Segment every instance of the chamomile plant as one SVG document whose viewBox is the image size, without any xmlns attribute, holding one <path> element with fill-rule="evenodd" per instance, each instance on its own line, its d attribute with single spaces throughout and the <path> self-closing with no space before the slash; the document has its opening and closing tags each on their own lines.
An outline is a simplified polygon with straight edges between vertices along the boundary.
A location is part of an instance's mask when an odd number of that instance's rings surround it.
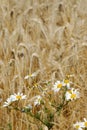
<svg viewBox="0 0 87 130">
<path fill-rule="evenodd" d="M 27 95 L 23 95 L 25 94 L 19 92 L 12 95 L 4 102 L 3 107 L 5 107 L 17 110 L 28 115 L 29 115 L 36 120 L 38 120 L 43 125 L 47 127 L 48 129 L 49 130 L 53 127 L 54 123 L 53 124 L 55 115 L 56 113 L 59 116 L 64 107 L 69 103 L 67 102 L 71 102 L 79 99 L 80 97 L 80 93 L 79 89 L 75 89 L 73 84 L 72 83 L 69 78 L 66 78 L 62 80 L 58 80 L 53 84 L 50 82 L 48 85 L 46 84 L 42 86 L 40 85 L 42 84 L 36 83 L 38 87 L 33 87 L 35 88 L 31 90 L 34 91 L 34 89 L 38 89 L 37 90 L 35 94 L 32 98 L 29 99 L 29 103 L 22 107 L 16 106 L 16 108 L 14 102 L 18 103 L 22 100 L 26 100 Z M 79 130 L 83 130 L 82 129 L 87 127 L 87 121 L 84 117 L 84 122 L 77 122 L 72 126 L 75 128 Z M 26 78 L 23 79 L 28 79 L 29 77 L 37 76 L 34 74 L 32 74 L 32 76 L 28 75 L 24 77 Z M 54 96 L 55 98 L 56 96 L 57 100 L 55 100 Z M 59 100 L 60 98 L 60 102 L 58 101 L 56 101 Z M 49 88 L 47 87 L 50 86 Z"/>
<path fill-rule="evenodd" d="M 14 103 L 19 101 L 22 100 L 26 99 L 26 95 L 22 95 L 24 94 L 19 92 L 16 94 L 15 92 L 12 96 L 11 94 L 10 97 L 6 99 L 6 100 L 3 105 L 3 107 L 7 107 L 10 108 L 11 107 L 13 109 L 17 108 L 17 106 L 14 106 Z"/>
</svg>

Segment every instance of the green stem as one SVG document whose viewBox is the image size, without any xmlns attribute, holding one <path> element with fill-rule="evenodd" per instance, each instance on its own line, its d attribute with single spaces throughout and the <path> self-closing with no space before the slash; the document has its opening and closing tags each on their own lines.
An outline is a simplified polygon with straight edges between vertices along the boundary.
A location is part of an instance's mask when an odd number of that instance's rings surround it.
<svg viewBox="0 0 87 130">
<path fill-rule="evenodd" d="M 52 129 L 53 124 L 49 122 L 45 122 L 38 117 L 34 115 L 30 112 L 28 112 L 29 115 L 38 120 L 43 124 L 46 126 L 47 126 L 48 130 L 50 130 L 51 127 Z"/>
<path fill-rule="evenodd" d="M 28 114 L 32 117 L 38 120 L 43 124 L 48 127 L 48 130 L 49 128 L 47 124 L 37 116 L 36 116 L 30 112 L 25 112 Z"/>
<path fill-rule="evenodd" d="M 27 112 L 23 111 L 28 114 L 32 117 L 38 120 L 43 124 L 46 126 L 47 126 L 48 130 L 50 130 L 48 125 L 38 117 L 34 115 L 30 112 Z M 22 109 L 21 109 L 17 107 L 13 107 L 13 109 L 18 111 L 22 112 Z"/>
</svg>

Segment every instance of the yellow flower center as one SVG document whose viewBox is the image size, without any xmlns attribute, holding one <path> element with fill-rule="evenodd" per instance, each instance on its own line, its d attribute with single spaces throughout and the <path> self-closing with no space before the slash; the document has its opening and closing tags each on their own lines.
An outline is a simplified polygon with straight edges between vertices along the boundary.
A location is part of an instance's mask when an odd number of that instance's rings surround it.
<svg viewBox="0 0 87 130">
<path fill-rule="evenodd" d="M 22 96 L 18 95 L 15 97 L 19 100 L 22 98 L 20 97 Z"/>
<path fill-rule="evenodd" d="M 76 129 L 79 129 L 81 127 L 78 125 L 76 125 Z"/>
<path fill-rule="evenodd" d="M 76 98 L 76 94 L 71 94 L 71 98 L 73 99 Z"/>
<path fill-rule="evenodd" d="M 65 83 L 67 83 L 65 84 L 69 83 L 69 80 L 65 79 L 64 82 Z"/>
<path fill-rule="evenodd" d="M 85 127 L 87 127 L 87 120 L 85 123 Z"/>
<path fill-rule="evenodd" d="M 61 88 L 62 86 L 62 84 L 59 84 L 58 83 L 57 88 Z"/>
</svg>

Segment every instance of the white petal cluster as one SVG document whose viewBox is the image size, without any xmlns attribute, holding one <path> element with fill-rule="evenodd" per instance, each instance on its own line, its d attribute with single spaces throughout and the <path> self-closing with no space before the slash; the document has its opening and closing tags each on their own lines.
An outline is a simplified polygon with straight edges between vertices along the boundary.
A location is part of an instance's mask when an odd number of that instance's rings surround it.
<svg viewBox="0 0 87 130">
<path fill-rule="evenodd" d="M 72 126 L 78 130 L 84 130 L 82 129 L 84 126 L 83 122 L 77 122 Z"/>
<path fill-rule="evenodd" d="M 24 79 L 28 79 L 28 78 L 32 77 L 32 74 L 28 74 L 30 75 L 26 75 L 24 78 Z"/>
<path fill-rule="evenodd" d="M 6 103 L 5 101 L 3 107 L 6 107 L 12 104 L 12 102 L 17 101 L 22 99 L 26 99 L 26 95 L 23 95 L 23 93 L 19 93 L 18 91 L 18 94 L 11 95 L 8 99 L 7 97 Z"/>
<path fill-rule="evenodd" d="M 56 82 L 55 83 L 53 86 L 52 90 L 55 92 L 58 92 L 62 87 L 66 87 L 67 89 L 71 89 L 70 85 L 71 85 L 72 82 L 70 80 L 66 79 L 62 80 L 64 81 L 59 81 L 59 80 Z"/>
<path fill-rule="evenodd" d="M 23 93 L 19 93 L 18 91 L 18 94 L 15 94 L 13 95 L 15 99 L 15 101 L 23 99 L 26 99 L 26 95 L 23 95 Z"/>
<path fill-rule="evenodd" d="M 42 104 L 41 103 L 42 98 L 39 94 L 36 98 L 36 100 L 34 102 L 34 106 Z"/>
<path fill-rule="evenodd" d="M 84 122 L 84 127 L 87 128 L 87 119 L 85 118 L 84 117 L 84 121 L 83 124 Z"/>
<path fill-rule="evenodd" d="M 61 81 L 56 81 L 58 82 L 54 82 L 56 83 L 54 84 L 52 89 L 54 92 L 58 92 L 62 87 L 63 85 Z"/>
<path fill-rule="evenodd" d="M 77 122 L 72 126 L 78 130 L 85 130 L 86 127 L 87 129 L 87 119 L 85 117 L 83 122 Z"/>
<path fill-rule="evenodd" d="M 66 101 L 78 99 L 76 98 L 80 98 L 80 94 L 78 90 L 78 89 L 71 88 L 71 89 L 66 92 L 65 97 Z"/>
<path fill-rule="evenodd" d="M 8 99 L 7 97 L 6 103 L 5 101 L 3 107 L 7 107 L 7 106 L 11 105 L 11 103 L 15 101 L 15 99 L 14 95 L 11 95 Z"/>
</svg>

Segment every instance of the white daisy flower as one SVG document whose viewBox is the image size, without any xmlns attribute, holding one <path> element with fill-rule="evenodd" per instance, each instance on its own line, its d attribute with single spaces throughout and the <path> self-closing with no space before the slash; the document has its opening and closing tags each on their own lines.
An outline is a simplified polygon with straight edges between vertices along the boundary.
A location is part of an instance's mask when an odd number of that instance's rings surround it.
<svg viewBox="0 0 87 130">
<path fill-rule="evenodd" d="M 84 120 L 84 127 L 87 128 L 87 119 L 85 117 Z"/>
<path fill-rule="evenodd" d="M 34 102 L 34 106 L 42 104 L 41 103 L 42 98 L 39 94 L 36 98 L 36 100 Z"/>
<path fill-rule="evenodd" d="M 71 89 L 70 88 L 71 81 L 67 79 L 64 79 L 62 84 L 64 84 L 62 85 L 67 87 L 67 89 Z"/>
<path fill-rule="evenodd" d="M 63 85 L 61 81 L 56 81 L 58 82 L 54 82 L 56 83 L 54 84 L 52 89 L 54 92 L 58 92 L 62 87 Z"/>
<path fill-rule="evenodd" d="M 77 122 L 72 126 L 78 130 L 84 130 L 82 129 L 84 126 L 83 122 Z"/>
<path fill-rule="evenodd" d="M 20 93 L 12 95 L 8 98 L 7 97 L 6 103 L 5 101 L 3 107 L 7 107 L 7 106 L 11 105 L 12 102 L 23 99 L 26 99 L 26 95 L 23 95 L 23 93 Z"/>
<path fill-rule="evenodd" d="M 68 102 L 70 100 L 74 100 L 78 98 L 80 98 L 80 92 L 79 94 L 78 89 L 76 89 L 72 88 L 71 90 L 67 91 L 65 95 L 65 98 Z"/>
<path fill-rule="evenodd" d="M 26 95 L 23 95 L 23 93 L 19 93 L 18 91 L 18 94 L 11 95 L 14 96 L 14 100 L 17 101 L 17 100 L 26 99 Z"/>
</svg>

